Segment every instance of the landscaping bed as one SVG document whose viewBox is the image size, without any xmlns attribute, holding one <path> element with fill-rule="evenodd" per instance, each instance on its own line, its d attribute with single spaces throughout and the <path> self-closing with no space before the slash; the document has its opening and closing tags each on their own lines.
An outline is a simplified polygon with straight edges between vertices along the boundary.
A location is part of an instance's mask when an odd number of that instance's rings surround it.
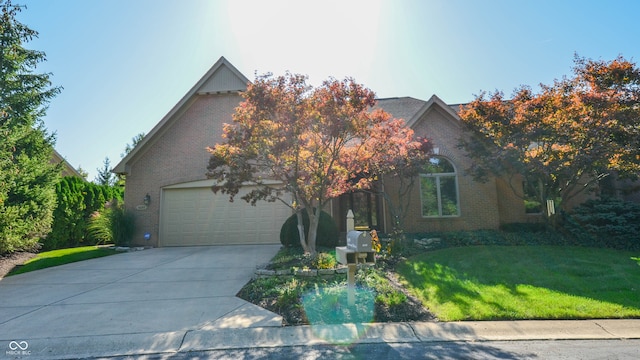
<svg viewBox="0 0 640 360">
<path fill-rule="evenodd" d="M 3 256 L 0 256 L 0 280 L 4 277 L 15 268 L 23 264 L 27 261 L 36 256 L 36 253 L 26 252 L 14 252 L 16 253 L 7 254 Z"/>
<path fill-rule="evenodd" d="M 284 325 L 326 324 L 334 323 L 431 321 L 436 319 L 422 304 L 419 300 L 410 294 L 399 284 L 395 275 L 389 267 L 391 263 L 379 257 L 376 267 L 361 266 L 356 274 L 355 306 L 349 306 L 347 287 L 347 273 L 340 273 L 324 276 L 301 276 L 287 275 L 258 277 L 247 283 L 236 296 L 282 316 Z M 317 261 L 303 255 L 301 250 L 283 248 L 266 268 L 271 270 L 292 269 L 292 275 L 299 269 L 317 268 Z M 321 269 L 335 266 L 335 250 L 323 249 Z M 333 256 L 333 262 L 326 259 Z"/>
</svg>

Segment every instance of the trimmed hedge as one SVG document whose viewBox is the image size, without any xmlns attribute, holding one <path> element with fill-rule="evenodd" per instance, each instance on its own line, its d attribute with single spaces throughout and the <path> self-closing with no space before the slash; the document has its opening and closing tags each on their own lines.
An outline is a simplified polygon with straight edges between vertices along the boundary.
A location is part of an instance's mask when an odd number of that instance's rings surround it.
<svg viewBox="0 0 640 360">
<path fill-rule="evenodd" d="M 317 233 L 316 246 L 329 247 L 334 247 L 338 245 L 338 228 L 336 223 L 332 217 L 324 211 L 321 211 Z M 288 247 L 301 247 L 299 234 L 297 226 L 298 224 L 296 213 L 286 220 L 281 229 L 280 236 L 280 241 L 283 246 Z M 305 236 L 308 236 L 309 228 L 309 217 L 306 211 L 303 211 L 303 222 L 305 230 Z"/>
<path fill-rule="evenodd" d="M 94 212 L 103 210 L 107 201 L 116 200 L 122 200 L 123 192 L 121 188 L 103 185 L 98 185 L 73 176 L 62 177 L 56 187 L 57 206 L 53 213 L 53 219 L 52 230 L 43 241 L 43 250 L 52 250 L 87 245 L 95 245 L 97 240 L 88 238 L 87 229 L 89 219 Z"/>
<path fill-rule="evenodd" d="M 508 223 L 500 225 L 500 230 L 509 233 L 519 233 L 524 232 L 529 233 L 544 232 L 548 231 L 547 224 L 542 222 L 538 223 Z"/>
</svg>

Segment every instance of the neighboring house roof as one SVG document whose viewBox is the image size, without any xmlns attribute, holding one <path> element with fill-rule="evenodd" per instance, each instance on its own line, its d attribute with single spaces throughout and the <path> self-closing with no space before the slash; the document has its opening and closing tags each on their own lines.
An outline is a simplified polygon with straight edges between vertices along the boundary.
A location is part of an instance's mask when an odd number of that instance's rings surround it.
<svg viewBox="0 0 640 360">
<path fill-rule="evenodd" d="M 457 114 L 459 114 L 461 110 L 468 107 L 469 105 L 469 103 L 464 103 L 462 104 L 450 104 L 449 107 Z"/>
<path fill-rule="evenodd" d="M 407 122 L 415 116 L 424 106 L 426 102 L 425 101 L 409 97 L 396 97 L 394 98 L 387 98 L 379 99 L 376 106 L 391 114 L 394 118 L 403 119 Z"/>
<path fill-rule="evenodd" d="M 79 178 L 84 179 L 81 173 L 76 169 L 63 158 L 61 154 L 60 154 L 54 149 L 51 159 L 51 163 L 56 164 L 62 164 L 62 176 L 75 176 Z"/>
<path fill-rule="evenodd" d="M 111 171 L 118 174 L 126 174 L 130 171 L 129 166 L 139 153 L 144 150 L 147 144 L 152 142 L 155 136 L 161 134 L 165 129 L 169 128 L 182 112 L 184 112 L 192 103 L 197 95 L 229 93 L 241 92 L 246 90 L 247 85 L 250 81 L 223 57 L 221 57 L 207 72 L 159 122 L 136 146 L 133 150 L 122 159 Z"/>
<path fill-rule="evenodd" d="M 415 124 L 425 113 L 434 108 L 440 108 L 446 113 L 450 115 L 452 119 L 459 120 L 459 117 L 456 109 L 459 109 L 460 105 L 448 105 L 434 94 L 428 101 L 421 100 L 409 97 L 379 99 L 377 106 L 388 112 L 394 117 L 400 119 L 404 119 L 408 127 L 413 127 Z"/>
</svg>

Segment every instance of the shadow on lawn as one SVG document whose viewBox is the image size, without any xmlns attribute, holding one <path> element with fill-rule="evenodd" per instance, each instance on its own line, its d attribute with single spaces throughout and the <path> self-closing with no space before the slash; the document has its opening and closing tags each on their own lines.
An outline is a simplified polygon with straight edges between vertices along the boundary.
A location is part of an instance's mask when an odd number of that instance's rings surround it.
<svg viewBox="0 0 640 360">
<path fill-rule="evenodd" d="M 486 314 L 486 319 L 511 319 L 519 301 L 527 301 L 542 293 L 548 293 L 544 301 L 554 302 L 554 296 L 568 295 L 622 306 L 631 309 L 632 317 L 640 313 L 640 270 L 627 253 L 607 250 L 564 247 L 507 247 L 479 246 L 463 249 L 452 249 L 416 256 L 399 265 L 399 272 L 414 290 L 422 292 L 422 297 L 432 299 L 445 307 L 447 303 L 457 306 L 459 316 L 464 317 L 473 312 Z M 572 308 L 573 298 L 564 297 L 565 308 L 548 315 L 534 315 L 530 318 L 590 318 L 589 312 L 582 312 L 578 307 Z M 496 301 L 501 295 L 514 297 L 514 303 Z M 630 259 L 626 263 L 619 259 Z M 617 316 L 611 317 L 629 317 L 629 315 Z M 482 308 L 478 310 L 479 301 Z"/>
</svg>

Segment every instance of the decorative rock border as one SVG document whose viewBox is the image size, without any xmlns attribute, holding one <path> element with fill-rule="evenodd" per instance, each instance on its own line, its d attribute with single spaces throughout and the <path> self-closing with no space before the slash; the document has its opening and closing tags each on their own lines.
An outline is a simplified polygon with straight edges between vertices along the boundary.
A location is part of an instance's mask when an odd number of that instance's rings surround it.
<svg viewBox="0 0 640 360">
<path fill-rule="evenodd" d="M 254 278 L 264 278 L 271 277 L 290 276 L 307 277 L 326 276 L 330 276 L 338 274 L 347 274 L 348 270 L 346 266 L 332 269 L 294 269 L 284 269 L 276 270 L 260 269 L 256 269 L 254 273 Z M 367 268 L 375 266 L 370 264 L 359 264 L 357 268 Z"/>
<path fill-rule="evenodd" d="M 146 249 L 146 247 L 134 247 L 116 246 L 112 246 L 108 248 L 120 252 L 124 252 L 141 251 Z"/>
</svg>

